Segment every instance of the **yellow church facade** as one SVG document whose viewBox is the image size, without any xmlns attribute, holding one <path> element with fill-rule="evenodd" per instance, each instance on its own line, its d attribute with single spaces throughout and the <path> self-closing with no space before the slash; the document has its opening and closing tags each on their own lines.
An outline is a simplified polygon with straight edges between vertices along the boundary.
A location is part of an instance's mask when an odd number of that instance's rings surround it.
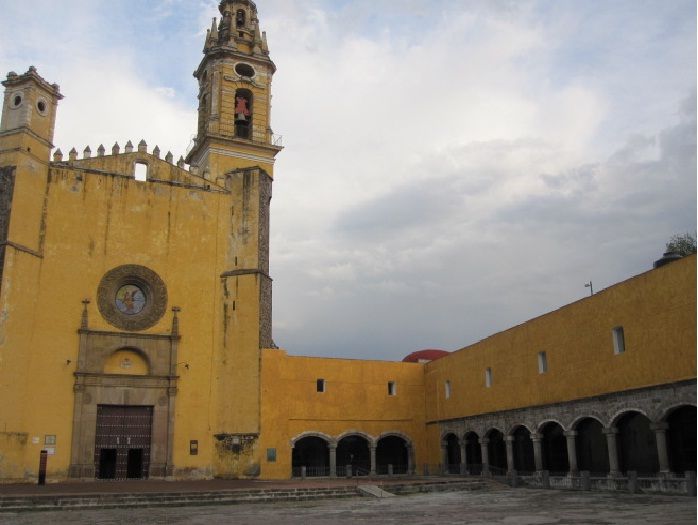
<svg viewBox="0 0 698 525">
<path fill-rule="evenodd" d="M 51 144 L 61 95 L 59 87 L 44 80 L 35 69 L 6 75 L 0 132 L 0 481 L 33 481 L 38 477 L 41 452 L 46 452 L 48 479 L 227 478 L 283 479 L 296 476 L 397 475 L 450 472 L 604 469 L 609 475 L 631 469 L 666 471 L 695 470 L 696 256 L 683 258 L 430 362 L 395 362 L 299 357 L 276 347 L 272 339 L 272 278 L 269 274 L 269 227 L 275 157 L 282 149 L 271 127 L 271 83 L 275 69 L 252 0 L 221 0 L 221 19 L 207 33 L 202 61 L 194 73 L 199 86 L 197 139 L 185 160 L 143 141 L 63 153 Z"/>
</svg>

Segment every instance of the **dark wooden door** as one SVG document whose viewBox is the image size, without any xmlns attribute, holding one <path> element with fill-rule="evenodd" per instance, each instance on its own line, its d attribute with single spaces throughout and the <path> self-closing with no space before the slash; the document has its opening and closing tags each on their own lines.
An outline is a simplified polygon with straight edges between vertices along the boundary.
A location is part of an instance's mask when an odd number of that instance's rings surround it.
<svg viewBox="0 0 698 525">
<path fill-rule="evenodd" d="M 95 445 L 95 464 L 97 477 L 101 479 L 112 479 L 147 478 L 149 468 L 153 406 L 98 405 Z"/>
</svg>

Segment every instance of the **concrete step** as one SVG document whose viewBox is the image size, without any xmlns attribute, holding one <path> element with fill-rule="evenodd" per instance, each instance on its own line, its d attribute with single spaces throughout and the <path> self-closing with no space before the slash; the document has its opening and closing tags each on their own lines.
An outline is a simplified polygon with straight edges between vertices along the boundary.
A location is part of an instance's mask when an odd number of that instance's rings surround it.
<svg viewBox="0 0 698 525">
<path fill-rule="evenodd" d="M 90 494 L 74 495 L 8 496 L 0 497 L 0 512 L 39 510 L 107 508 L 146 507 L 231 504 L 282 501 L 299 501 L 319 499 L 355 497 L 360 496 L 355 487 L 336 487 L 338 488 L 260 490 L 254 491 L 191 492 L 187 493 Z"/>
</svg>

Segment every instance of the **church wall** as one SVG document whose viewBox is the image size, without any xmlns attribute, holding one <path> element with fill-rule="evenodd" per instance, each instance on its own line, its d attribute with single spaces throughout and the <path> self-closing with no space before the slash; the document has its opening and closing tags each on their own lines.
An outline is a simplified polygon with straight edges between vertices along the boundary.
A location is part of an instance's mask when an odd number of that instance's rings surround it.
<svg viewBox="0 0 698 525">
<path fill-rule="evenodd" d="M 63 166 L 51 168 L 48 184 L 39 191 L 44 205 L 40 206 L 24 194 L 36 190 L 32 187 L 16 193 L 12 215 L 26 220 L 12 221 L 39 252 L 40 257 L 9 249 L 7 271 L 3 278 L 3 320 L 0 342 L 0 361 L 23 381 L 4 380 L 0 386 L 3 409 L 0 423 L 5 430 L 29 435 L 23 460 L 29 473 L 35 473 L 45 435 L 56 435 L 55 455 L 49 456 L 49 475 L 64 478 L 70 461 L 71 428 L 73 416 L 73 387 L 79 344 L 78 337 L 84 298 L 91 301 L 87 308 L 90 330 L 120 331 L 102 318 L 97 307 L 97 289 L 104 273 L 121 264 L 138 264 L 154 270 L 167 285 L 168 306 L 160 321 L 142 333 L 167 334 L 172 326 L 171 306 L 179 306 L 181 340 L 178 353 L 175 437 L 173 464 L 192 475 L 210 475 L 213 441 L 209 429 L 215 426 L 215 391 L 210 390 L 212 351 L 222 339 L 220 275 L 223 269 L 219 255 L 225 242 L 230 211 L 226 194 L 150 182 L 140 182 L 123 176 L 101 175 Z M 36 182 L 30 173 L 17 173 L 18 188 Z M 198 456 L 189 456 L 189 440 L 199 440 Z M 27 217 L 38 212 L 38 217 Z"/>
<path fill-rule="evenodd" d="M 306 433 L 320 433 L 334 439 L 348 432 L 357 432 L 376 438 L 387 432 L 395 432 L 408 437 L 414 446 L 414 457 L 417 464 L 425 457 L 423 364 L 395 362 L 288 356 L 284 350 L 264 349 L 262 353 L 262 382 L 261 386 L 262 424 L 259 454 L 261 458 L 261 477 L 276 479 L 291 477 L 292 440 Z M 276 462 L 267 461 L 266 452 L 272 447 L 276 452 Z M 388 395 L 388 381 L 395 381 L 397 393 L 393 396 Z M 325 379 L 325 392 L 317 392 L 317 379 Z"/>
<path fill-rule="evenodd" d="M 592 297 L 581 300 L 507 330 L 427 364 L 425 368 L 427 422 L 444 421 L 524 407 L 552 404 L 621 391 L 696 379 L 696 256 L 690 256 L 665 266 L 642 274 L 597 293 Z M 612 328 L 623 326 L 626 351 L 615 355 Z M 439 463 L 439 433 L 435 429 L 430 434 L 430 462 Z M 538 373 L 538 352 L 546 352 L 548 372 Z M 492 369 L 492 386 L 486 387 L 485 369 Z M 446 400 L 444 383 L 448 380 L 451 385 L 451 396 Z"/>
</svg>

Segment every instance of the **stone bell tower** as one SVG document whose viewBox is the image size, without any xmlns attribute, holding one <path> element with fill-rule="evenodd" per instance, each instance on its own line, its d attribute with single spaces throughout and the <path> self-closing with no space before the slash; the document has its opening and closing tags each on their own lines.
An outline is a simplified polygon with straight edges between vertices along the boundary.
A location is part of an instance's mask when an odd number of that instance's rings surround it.
<svg viewBox="0 0 698 525">
<path fill-rule="evenodd" d="M 221 274 L 222 335 L 215 362 L 217 421 L 212 429 L 216 442 L 215 475 L 227 477 L 253 477 L 258 475 L 260 452 L 257 447 L 260 430 L 260 406 L 259 402 L 261 349 L 272 346 L 271 331 L 271 278 L 269 274 L 269 216 L 274 159 L 282 147 L 270 128 L 271 83 L 276 67 L 270 58 L 265 34 L 259 30 L 256 5 L 250 0 L 222 0 L 219 5 L 221 17 L 219 24 L 215 18 L 204 42 L 204 57 L 194 74 L 199 84 L 199 106 L 197 136 L 185 162 L 197 167 L 201 175 L 211 181 L 224 181 L 225 189 L 230 192 L 230 220 Z"/>
<path fill-rule="evenodd" d="M 270 57 L 265 33 L 260 31 L 256 5 L 250 0 L 221 0 L 219 7 L 221 17 L 220 24 L 214 19 L 211 27 L 207 32 L 204 48 L 204 57 L 194 74 L 199 83 L 199 103 L 197 136 L 193 147 L 186 159 L 187 163 L 198 166 L 202 173 L 215 173 L 219 175 L 231 169 L 258 165 L 271 176 L 275 155 L 281 150 L 280 141 L 272 132 L 270 121 L 271 97 L 271 81 L 276 68 Z"/>
<path fill-rule="evenodd" d="M 27 72 L 20 75 L 11 71 L 2 83 L 5 88 L 0 127 L 0 287 L 10 279 L 9 272 L 4 272 L 5 263 L 19 250 L 37 261 L 41 259 L 42 245 L 42 212 L 48 176 L 48 169 L 58 102 L 62 97 L 58 85 L 49 83 L 39 75 L 34 67 L 30 66 Z M 12 216 L 23 218 L 13 220 Z"/>
</svg>

